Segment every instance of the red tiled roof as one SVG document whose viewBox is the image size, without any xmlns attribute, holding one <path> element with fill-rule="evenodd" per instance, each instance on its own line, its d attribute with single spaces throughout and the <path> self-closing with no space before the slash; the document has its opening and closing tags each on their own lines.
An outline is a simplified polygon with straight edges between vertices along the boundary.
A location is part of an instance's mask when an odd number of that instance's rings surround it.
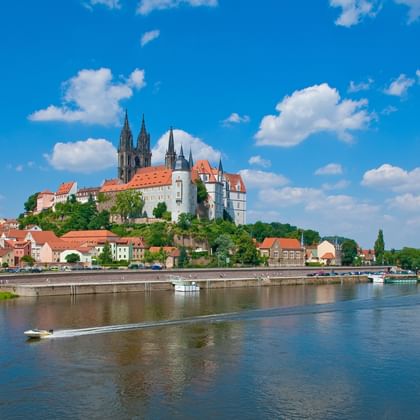
<svg viewBox="0 0 420 420">
<path fill-rule="evenodd" d="M 276 241 L 278 241 L 281 249 L 292 250 L 300 250 L 301 248 L 300 242 L 296 239 L 288 238 L 278 238 L 273 237 L 269 238 L 265 238 L 263 242 L 260 244 L 259 248 L 262 249 L 267 249 L 272 248 Z"/>
<path fill-rule="evenodd" d="M 30 233 L 33 238 L 37 244 L 42 245 L 47 242 L 52 241 L 56 241 L 59 239 L 55 234 L 53 231 L 31 231 L 26 233 Z"/>
<path fill-rule="evenodd" d="M 61 236 L 61 239 L 75 239 L 84 240 L 90 238 L 103 238 L 101 239 L 108 238 L 119 238 L 118 235 L 117 235 L 112 232 L 108 230 L 81 230 L 79 231 L 71 231 Z"/>
<path fill-rule="evenodd" d="M 5 234 L 7 237 L 8 238 L 19 240 L 24 240 L 27 234 L 27 231 L 25 230 L 11 229 L 7 232 L 5 232 Z"/>
<path fill-rule="evenodd" d="M 62 195 L 69 194 L 75 182 L 73 181 L 70 182 L 62 183 L 57 191 L 56 195 Z"/>
<path fill-rule="evenodd" d="M 330 260 L 335 259 L 334 255 L 330 252 L 328 252 L 324 254 L 321 258 L 321 259 Z"/>
<path fill-rule="evenodd" d="M 213 172 L 213 169 L 208 161 L 209 160 L 198 160 L 193 167 L 193 170 L 197 171 L 198 174 L 205 174 L 209 175 L 209 181 L 207 182 L 217 182 Z"/>
<path fill-rule="evenodd" d="M 260 249 L 267 249 L 272 248 L 275 242 L 278 238 L 265 238 L 261 244 L 259 246 Z"/>
<path fill-rule="evenodd" d="M 174 257 L 179 257 L 180 253 L 179 249 L 175 247 L 165 246 L 163 247 L 150 247 L 149 250 L 152 253 L 159 253 L 161 249 L 169 255 L 169 256 Z"/>
<path fill-rule="evenodd" d="M 54 193 L 48 190 L 46 190 L 42 191 L 42 192 L 38 194 L 37 198 L 40 198 L 45 195 L 54 195 Z"/>
<path fill-rule="evenodd" d="M 122 237 L 119 242 L 129 243 L 136 247 L 144 248 L 146 247 L 144 242 L 143 238 L 135 237 Z"/>
<path fill-rule="evenodd" d="M 224 175 L 229 183 L 230 183 L 230 191 L 236 191 L 244 193 L 246 193 L 246 188 L 242 178 L 240 174 L 232 174 L 224 173 Z M 237 190 L 237 185 L 239 185 L 239 190 Z"/>
<path fill-rule="evenodd" d="M 108 180 L 104 180 L 104 182 L 103 182 L 101 187 L 106 186 L 114 185 L 123 183 L 118 179 L 110 179 Z"/>
</svg>

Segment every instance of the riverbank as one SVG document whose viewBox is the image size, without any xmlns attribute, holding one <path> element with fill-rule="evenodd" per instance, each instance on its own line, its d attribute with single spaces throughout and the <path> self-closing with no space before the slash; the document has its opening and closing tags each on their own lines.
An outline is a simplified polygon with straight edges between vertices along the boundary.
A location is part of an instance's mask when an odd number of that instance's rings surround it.
<svg viewBox="0 0 420 420">
<path fill-rule="evenodd" d="M 165 279 L 153 280 L 140 280 L 134 281 L 130 280 L 78 282 L 74 281 L 60 282 L 53 282 L 29 284 L 9 284 L 0 286 L 0 290 L 8 291 L 20 295 L 18 296 L 36 297 L 68 295 L 70 296 L 92 294 L 133 293 L 138 292 L 147 293 L 155 291 L 173 291 L 174 287 L 169 276 Z M 348 275 L 315 277 L 300 276 L 278 277 L 280 276 L 260 275 L 258 276 L 229 278 L 219 277 L 215 278 L 214 276 L 201 279 L 193 279 L 201 289 L 240 288 L 258 287 L 300 285 L 344 284 L 365 283 L 369 282 L 368 276 L 364 275 L 352 276 Z"/>
</svg>

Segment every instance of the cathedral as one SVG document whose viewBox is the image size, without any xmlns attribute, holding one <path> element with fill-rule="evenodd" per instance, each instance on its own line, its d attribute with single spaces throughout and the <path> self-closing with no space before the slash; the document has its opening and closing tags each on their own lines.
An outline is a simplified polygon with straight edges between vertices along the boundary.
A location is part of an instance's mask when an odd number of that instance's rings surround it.
<svg viewBox="0 0 420 420">
<path fill-rule="evenodd" d="M 135 147 L 132 133 L 126 111 L 123 127 L 120 134 L 118 150 L 118 170 L 117 179 L 105 182 L 100 191 L 111 196 L 121 191 L 133 189 L 141 192 L 144 202 L 144 216 L 153 218 L 153 209 L 161 202 L 165 203 L 173 221 L 178 221 L 179 215 L 183 213 L 196 214 L 198 210 L 197 197 L 197 182 L 200 178 L 208 191 L 208 198 L 205 204 L 206 216 L 210 219 L 229 217 L 237 224 L 246 224 L 246 189 L 240 174 L 232 174 L 224 172 L 221 160 L 217 168 L 213 168 L 208 160 L 199 160 L 194 163 L 191 149 L 187 161 L 182 146 L 176 154 L 174 134 L 172 127 L 169 132 L 168 144 L 163 165 L 152 166 L 152 155 L 150 143 L 150 135 L 147 131 L 145 120 L 143 115 L 139 136 Z"/>
</svg>

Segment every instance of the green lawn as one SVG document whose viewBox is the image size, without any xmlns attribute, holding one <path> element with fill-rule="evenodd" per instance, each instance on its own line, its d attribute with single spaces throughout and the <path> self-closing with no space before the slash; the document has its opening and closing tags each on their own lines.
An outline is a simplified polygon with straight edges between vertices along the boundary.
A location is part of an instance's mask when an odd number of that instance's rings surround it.
<svg viewBox="0 0 420 420">
<path fill-rule="evenodd" d="M 16 298 L 19 296 L 10 292 L 0 292 L 0 300 L 4 300 Z"/>
</svg>

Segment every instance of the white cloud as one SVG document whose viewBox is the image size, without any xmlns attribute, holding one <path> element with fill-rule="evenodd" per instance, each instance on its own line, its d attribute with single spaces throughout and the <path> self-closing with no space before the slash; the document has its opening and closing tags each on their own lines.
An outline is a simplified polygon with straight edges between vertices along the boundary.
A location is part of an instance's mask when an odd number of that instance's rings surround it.
<svg viewBox="0 0 420 420">
<path fill-rule="evenodd" d="M 350 184 L 350 181 L 343 179 L 344 180 L 340 180 L 335 183 L 331 184 L 332 183 L 326 183 L 322 184 L 322 189 L 328 191 L 335 190 L 339 190 L 347 188 Z"/>
<path fill-rule="evenodd" d="M 260 155 L 255 155 L 257 156 L 252 156 L 248 161 L 249 164 L 252 165 L 260 166 L 264 168 L 267 168 L 271 166 L 271 161 L 267 159 L 262 158 Z"/>
<path fill-rule="evenodd" d="M 205 159 L 215 163 L 217 163 L 221 156 L 221 152 L 215 149 L 211 146 L 207 144 L 201 139 L 179 129 L 173 129 L 175 148 L 178 153 L 182 144 L 185 156 L 188 159 L 190 147 L 192 151 L 194 161 Z M 168 147 L 169 131 L 161 136 L 152 151 L 153 164 L 164 162 L 166 152 Z"/>
<path fill-rule="evenodd" d="M 58 170 L 64 170 L 72 172 L 89 173 L 97 172 L 111 167 L 115 167 L 117 163 L 117 151 L 110 141 L 103 139 L 94 139 L 90 138 L 82 141 L 63 143 L 56 143 L 54 147 L 51 155 L 44 155 L 52 167 Z"/>
<path fill-rule="evenodd" d="M 144 70 L 135 69 L 128 78 L 120 82 L 113 82 L 113 76 L 111 70 L 107 68 L 102 68 L 98 70 L 80 70 L 77 75 L 63 84 L 64 92 L 61 106 L 50 105 L 45 109 L 39 110 L 30 115 L 29 119 L 33 121 L 52 121 L 79 122 L 91 124 L 117 124 L 122 111 L 120 104 L 121 100 L 130 98 L 133 94 L 133 89 L 142 89 L 145 85 L 144 74 Z"/>
<path fill-rule="evenodd" d="M 110 9 L 120 9 L 121 7 L 120 0 L 90 0 L 89 3 L 90 6 L 101 5 L 103 5 L 109 8 Z"/>
<path fill-rule="evenodd" d="M 376 0 L 330 0 L 330 6 L 334 7 L 341 8 L 341 14 L 335 22 L 335 24 L 339 26 L 350 27 L 359 23 L 366 17 L 374 17 L 377 13 L 377 9 L 375 8 Z"/>
<path fill-rule="evenodd" d="M 267 115 L 262 119 L 259 130 L 255 137 L 258 145 L 267 145 L 289 147 L 297 145 L 315 133 L 328 132 L 336 133 L 339 138 L 344 141 L 352 141 L 352 136 L 349 131 L 365 129 L 373 117 L 364 108 L 368 102 L 364 99 L 358 101 L 348 100 L 342 100 L 337 90 L 325 83 L 320 85 L 316 85 L 302 90 L 296 91 L 290 96 L 285 97 L 276 107 L 280 115 Z"/>
<path fill-rule="evenodd" d="M 394 106 L 390 105 L 386 107 L 381 111 L 381 112 L 382 115 L 386 115 L 387 116 L 393 113 L 399 111 L 397 110 L 399 109 Z"/>
<path fill-rule="evenodd" d="M 193 7 L 205 6 L 210 7 L 216 7 L 218 4 L 218 0 L 141 0 L 138 5 L 137 9 L 137 13 L 142 15 L 146 15 L 150 13 L 155 10 L 162 10 L 176 8 L 182 5 L 187 5 Z"/>
<path fill-rule="evenodd" d="M 410 87 L 415 83 L 414 79 L 408 78 L 405 74 L 401 74 L 398 78 L 391 82 L 391 83 L 388 88 L 387 87 L 384 91 L 385 94 L 394 96 L 398 96 L 400 97 L 405 95 Z"/>
<path fill-rule="evenodd" d="M 418 81 L 420 84 L 420 69 L 416 71 L 416 76 L 417 76 L 419 80 Z"/>
<path fill-rule="evenodd" d="M 160 36 L 160 30 L 152 30 L 147 32 L 146 32 L 142 35 L 141 40 L 140 42 L 142 47 L 143 47 L 152 41 L 156 39 Z"/>
<path fill-rule="evenodd" d="M 348 88 L 348 92 L 351 93 L 356 93 L 356 92 L 369 90 L 374 82 L 374 80 L 370 78 L 366 81 L 357 83 L 353 81 L 351 81 Z"/>
<path fill-rule="evenodd" d="M 393 166 L 389 164 L 384 164 L 377 168 L 369 170 L 363 175 L 362 184 L 364 186 L 382 189 L 389 189 L 396 192 L 420 191 L 420 166 L 411 171 L 407 171 L 399 167 Z"/>
<path fill-rule="evenodd" d="M 417 20 L 420 16 L 420 0 L 396 0 L 394 1 L 398 4 L 406 5 L 409 9 L 408 23 L 412 23 Z"/>
<path fill-rule="evenodd" d="M 16 166 L 15 169 L 17 172 L 22 172 L 24 168 L 24 165 L 20 164 Z"/>
<path fill-rule="evenodd" d="M 238 172 L 242 177 L 247 188 L 252 189 L 252 188 L 261 189 L 273 188 L 276 187 L 283 186 L 289 183 L 288 179 L 282 175 L 271 172 L 261 171 L 259 170 L 245 169 Z"/>
<path fill-rule="evenodd" d="M 407 193 L 405 194 L 396 196 L 388 201 L 390 207 L 399 209 L 404 211 L 415 212 L 420 212 L 420 195 L 414 195 L 411 193 Z"/>
<path fill-rule="evenodd" d="M 247 123 L 250 121 L 250 117 L 246 115 L 242 116 L 241 116 L 237 113 L 232 113 L 229 117 L 222 121 L 222 124 L 226 126 L 229 126 L 234 124 Z"/>
<path fill-rule="evenodd" d="M 315 175 L 339 175 L 343 173 L 343 169 L 341 164 L 333 163 L 331 163 L 319 168 L 315 171 Z"/>
</svg>

